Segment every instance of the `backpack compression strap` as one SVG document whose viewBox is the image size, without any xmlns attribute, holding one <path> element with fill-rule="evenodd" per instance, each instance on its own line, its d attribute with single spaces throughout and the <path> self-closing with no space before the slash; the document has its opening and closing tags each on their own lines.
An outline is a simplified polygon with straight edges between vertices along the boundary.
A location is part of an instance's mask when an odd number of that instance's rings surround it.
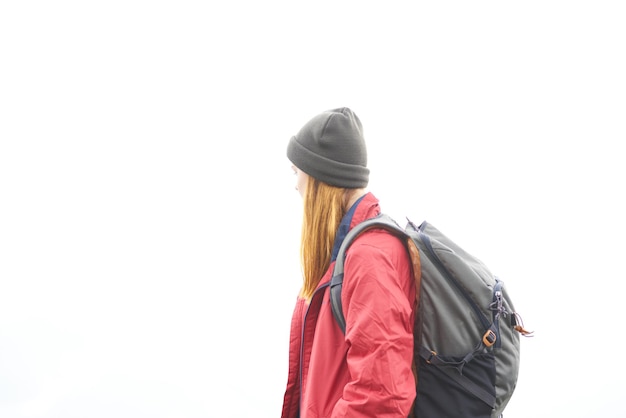
<svg viewBox="0 0 626 418">
<path fill-rule="evenodd" d="M 381 228 L 393 233 L 398 236 L 406 237 L 405 231 L 389 216 L 385 214 L 381 214 L 377 216 L 364 221 L 358 224 L 350 230 L 344 239 L 337 254 L 336 260 L 330 284 L 330 297 L 333 314 L 339 326 L 345 335 L 346 324 L 341 301 L 341 294 L 344 272 L 344 263 L 346 251 L 356 237 L 367 230 L 375 228 Z"/>
</svg>

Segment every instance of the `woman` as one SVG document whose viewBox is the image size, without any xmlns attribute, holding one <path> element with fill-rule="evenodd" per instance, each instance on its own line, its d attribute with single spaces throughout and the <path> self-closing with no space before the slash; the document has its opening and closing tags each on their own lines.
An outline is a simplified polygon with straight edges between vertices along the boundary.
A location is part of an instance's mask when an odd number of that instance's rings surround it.
<svg viewBox="0 0 626 418">
<path fill-rule="evenodd" d="M 282 418 L 351 417 L 408 417 L 415 397 L 415 380 L 412 370 L 415 287 L 410 260 L 403 243 L 388 232 L 377 229 L 369 230 L 357 238 L 348 251 L 345 261 L 342 301 L 346 322 L 345 336 L 333 317 L 329 297 L 329 284 L 337 251 L 347 232 L 357 224 L 380 213 L 379 203 L 376 197 L 365 189 L 368 183 L 367 153 L 360 120 L 349 108 L 340 108 L 323 112 L 310 120 L 288 143 L 287 154 L 297 178 L 297 188 L 303 199 L 304 209 L 301 243 L 303 282 L 296 304 L 291 324 L 288 377 L 282 412 Z"/>
</svg>

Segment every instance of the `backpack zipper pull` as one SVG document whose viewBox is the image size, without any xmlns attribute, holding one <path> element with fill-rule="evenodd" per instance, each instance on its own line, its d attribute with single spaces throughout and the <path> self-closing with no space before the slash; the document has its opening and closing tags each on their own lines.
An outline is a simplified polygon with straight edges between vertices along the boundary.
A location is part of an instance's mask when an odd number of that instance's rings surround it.
<svg viewBox="0 0 626 418">
<path fill-rule="evenodd" d="M 511 324 L 515 330 L 525 337 L 532 337 L 533 331 L 529 331 L 524 329 L 522 319 L 520 315 L 518 313 L 514 312 L 511 318 Z"/>
</svg>

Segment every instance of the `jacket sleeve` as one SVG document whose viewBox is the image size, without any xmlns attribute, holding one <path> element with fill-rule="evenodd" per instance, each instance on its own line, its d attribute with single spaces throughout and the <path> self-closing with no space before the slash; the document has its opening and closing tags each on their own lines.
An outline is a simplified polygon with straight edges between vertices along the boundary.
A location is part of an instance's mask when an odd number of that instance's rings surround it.
<svg viewBox="0 0 626 418">
<path fill-rule="evenodd" d="M 415 287 L 407 252 L 398 239 L 388 236 L 387 245 L 381 247 L 355 241 L 345 261 L 345 272 L 342 293 L 342 303 L 346 320 L 347 364 L 351 379 L 344 389 L 342 397 L 333 410 L 333 417 L 407 417 L 412 407 L 415 397 L 415 379 L 411 369 L 413 354 L 413 331 Z"/>
</svg>

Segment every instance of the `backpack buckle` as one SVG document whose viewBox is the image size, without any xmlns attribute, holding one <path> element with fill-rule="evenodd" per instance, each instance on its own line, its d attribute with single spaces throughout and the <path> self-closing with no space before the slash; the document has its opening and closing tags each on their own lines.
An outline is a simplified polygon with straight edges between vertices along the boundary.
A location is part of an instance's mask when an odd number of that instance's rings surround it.
<svg viewBox="0 0 626 418">
<path fill-rule="evenodd" d="M 486 347 L 490 347 L 494 345 L 497 339 L 497 337 L 494 331 L 490 329 L 483 335 L 484 336 L 482 340 Z"/>
<path fill-rule="evenodd" d="M 431 361 L 433 358 L 437 356 L 437 354 L 436 352 L 431 350 L 430 353 L 430 355 L 428 359 L 426 359 L 426 363 L 428 364 L 432 364 Z"/>
</svg>

